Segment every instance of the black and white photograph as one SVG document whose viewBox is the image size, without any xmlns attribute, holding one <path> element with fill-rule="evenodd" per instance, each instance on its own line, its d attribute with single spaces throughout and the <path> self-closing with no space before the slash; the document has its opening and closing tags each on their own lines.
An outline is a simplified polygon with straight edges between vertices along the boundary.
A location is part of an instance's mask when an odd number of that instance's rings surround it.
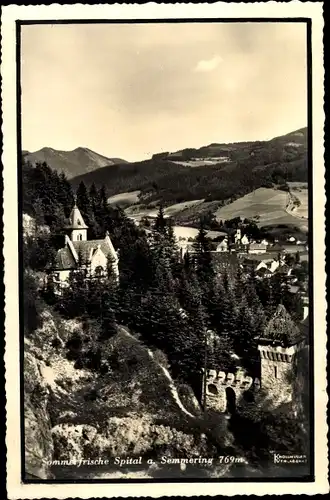
<svg viewBox="0 0 330 500">
<path fill-rule="evenodd" d="M 314 261 L 319 249 L 314 247 L 315 219 L 313 181 L 317 167 L 313 161 L 311 19 L 298 18 L 127 20 L 49 20 L 16 22 L 17 106 L 17 168 L 18 243 L 19 331 L 21 393 L 21 480 L 24 484 L 206 482 L 283 481 L 312 482 L 315 478 L 314 334 Z"/>
</svg>

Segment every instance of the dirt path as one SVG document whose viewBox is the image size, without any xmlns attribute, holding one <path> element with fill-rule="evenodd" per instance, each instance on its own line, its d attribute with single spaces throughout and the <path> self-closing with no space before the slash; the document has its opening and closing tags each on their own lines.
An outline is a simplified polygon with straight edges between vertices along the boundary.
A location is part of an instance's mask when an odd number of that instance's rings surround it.
<svg viewBox="0 0 330 500">
<path fill-rule="evenodd" d="M 169 387 L 171 391 L 173 397 L 175 401 L 181 410 L 190 417 L 195 419 L 196 417 L 187 410 L 184 406 L 180 399 L 177 389 L 171 376 L 167 369 L 161 365 L 154 359 L 154 355 L 150 349 L 147 349 L 150 358 L 154 360 L 162 370 L 165 376 L 169 382 Z"/>
</svg>

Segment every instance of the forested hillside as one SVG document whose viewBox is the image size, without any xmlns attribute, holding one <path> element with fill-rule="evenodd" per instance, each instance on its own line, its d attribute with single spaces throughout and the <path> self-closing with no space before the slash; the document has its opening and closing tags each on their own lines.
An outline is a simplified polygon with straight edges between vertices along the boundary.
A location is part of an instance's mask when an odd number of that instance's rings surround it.
<svg viewBox="0 0 330 500">
<path fill-rule="evenodd" d="M 102 319 L 95 328 L 98 332 L 97 345 L 110 335 L 116 322 L 123 323 L 141 334 L 145 342 L 162 350 L 167 354 L 175 376 L 192 381 L 200 373 L 205 329 L 212 328 L 220 338 L 215 357 L 221 366 L 230 366 L 229 351 L 250 352 L 252 361 L 256 354 L 255 338 L 259 335 L 267 318 L 273 313 L 278 303 L 282 301 L 293 316 L 299 318 L 302 310 L 299 295 L 293 297 L 280 275 L 261 282 L 253 277 L 242 276 L 239 266 L 236 274 L 223 272 L 220 277 L 216 274 L 209 251 L 212 247 L 202 226 L 196 239 L 194 259 L 187 255 L 184 261 L 180 259 L 171 224 L 160 211 L 149 236 L 125 216 L 124 212 L 107 204 L 107 194 L 105 188 L 96 189 L 93 184 L 88 192 L 82 183 L 77 192 L 77 202 L 88 228 L 88 239 L 103 237 L 107 229 L 119 254 L 120 287 L 116 289 L 111 280 L 105 284 L 84 281 L 84 276 L 76 272 L 70 279 L 70 286 L 62 300 L 56 299 L 52 291 L 47 291 L 61 313 L 68 317 L 89 317 L 91 321 Z M 50 232 L 26 239 L 23 253 L 25 266 L 42 273 L 53 261 L 56 249 L 63 244 L 63 228 L 73 202 L 71 187 L 65 177 L 54 172 L 46 165 L 39 165 L 34 170 L 23 164 L 24 182 L 23 210 L 35 218 L 37 226 L 45 224 L 50 227 Z M 33 315 L 29 314 L 26 320 L 34 324 Z M 33 299 L 26 289 L 25 300 Z M 93 340 L 91 350 L 95 351 Z"/>
<path fill-rule="evenodd" d="M 177 203 L 193 199 L 220 200 L 236 199 L 260 187 L 271 187 L 275 185 L 285 187 L 287 182 L 306 182 L 308 178 L 307 153 L 307 129 L 302 129 L 285 136 L 262 142 L 254 142 L 225 145 L 212 145 L 199 149 L 189 149 L 173 154 L 154 155 L 152 159 L 141 162 L 106 167 L 82 176 L 75 177 L 71 182 L 75 188 L 82 181 L 89 187 L 93 182 L 97 187 L 106 186 L 109 196 L 122 192 L 141 190 L 140 201 L 146 204 L 155 200 L 161 200 L 165 203 Z M 202 156 L 210 158 L 221 155 L 226 155 L 228 161 L 217 163 L 213 166 L 207 165 L 192 167 L 172 161 L 180 158 L 184 160 Z"/>
</svg>

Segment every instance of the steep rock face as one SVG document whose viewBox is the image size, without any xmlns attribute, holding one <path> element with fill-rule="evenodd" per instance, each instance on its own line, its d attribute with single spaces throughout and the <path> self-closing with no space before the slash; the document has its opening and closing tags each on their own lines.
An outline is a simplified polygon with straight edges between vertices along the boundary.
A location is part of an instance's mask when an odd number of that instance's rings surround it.
<svg viewBox="0 0 330 500">
<path fill-rule="evenodd" d="M 24 383 L 25 395 L 24 399 L 25 425 L 25 454 L 26 472 L 34 476 L 44 479 L 52 477 L 48 463 L 53 458 L 53 443 L 51 433 L 51 423 L 48 411 L 48 401 L 49 391 L 47 385 L 39 372 L 42 362 L 37 360 L 31 353 L 26 353 L 24 363 Z"/>
<path fill-rule="evenodd" d="M 164 477 L 169 468 L 160 465 L 161 456 L 180 457 L 217 456 L 217 447 L 204 432 L 203 418 L 192 393 L 188 390 L 176 392 L 174 381 L 164 374 L 164 367 L 140 341 L 121 328 L 104 348 L 109 354 L 109 372 L 101 375 L 86 368 L 75 369 L 73 361 L 67 359 L 66 341 L 76 332 L 82 334 L 82 325 L 77 321 L 65 321 L 47 307 L 42 314 L 43 325 L 25 340 L 25 424 L 26 474 L 44 479 L 53 477 L 66 478 L 126 477 Z M 121 469 L 113 462 L 116 457 L 143 457 L 143 465 L 136 469 L 128 467 Z M 108 467 L 93 466 L 77 467 L 76 462 L 82 460 L 94 460 L 99 458 L 109 459 Z M 227 432 L 220 417 L 219 428 L 213 430 L 213 439 L 227 447 L 225 436 Z M 184 395 L 182 405 L 188 405 L 190 411 L 184 412 L 177 399 Z M 175 465 L 171 473 L 179 477 L 181 468 Z M 151 456 L 155 462 L 152 466 L 145 461 Z M 202 467 L 200 473 L 205 476 L 208 470 Z M 69 461 L 74 466 L 54 461 Z"/>
<path fill-rule="evenodd" d="M 25 474 L 47 480 L 53 476 L 49 464 L 53 458 L 54 450 L 51 430 L 54 424 L 52 418 L 51 405 L 54 392 L 60 392 L 61 388 L 56 381 L 56 376 L 60 378 L 66 372 L 58 365 L 62 362 L 66 365 L 70 363 L 63 357 L 63 346 L 67 337 L 79 324 L 73 321 L 67 321 L 63 327 L 59 329 L 60 323 L 51 310 L 45 309 L 41 314 L 42 325 L 24 340 L 24 418 L 25 440 Z"/>
</svg>

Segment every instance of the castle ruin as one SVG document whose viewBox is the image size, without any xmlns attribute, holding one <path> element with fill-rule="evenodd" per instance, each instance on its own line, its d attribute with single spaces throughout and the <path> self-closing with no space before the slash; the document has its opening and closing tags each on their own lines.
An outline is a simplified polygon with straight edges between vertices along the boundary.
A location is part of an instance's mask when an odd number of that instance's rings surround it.
<svg viewBox="0 0 330 500">
<path fill-rule="evenodd" d="M 258 344 L 260 379 L 251 377 L 245 370 L 238 366 L 236 373 L 227 373 L 218 370 L 208 369 L 206 375 L 206 407 L 219 412 L 235 413 L 236 409 L 248 402 L 255 401 L 257 405 L 259 397 L 267 395 L 270 410 L 284 404 L 290 404 L 294 412 L 298 413 L 302 403 L 303 393 L 308 376 L 305 357 L 308 352 L 308 324 L 307 317 L 301 325 L 295 323 L 283 305 L 280 303 L 265 329 L 263 337 L 258 339 Z"/>
</svg>

